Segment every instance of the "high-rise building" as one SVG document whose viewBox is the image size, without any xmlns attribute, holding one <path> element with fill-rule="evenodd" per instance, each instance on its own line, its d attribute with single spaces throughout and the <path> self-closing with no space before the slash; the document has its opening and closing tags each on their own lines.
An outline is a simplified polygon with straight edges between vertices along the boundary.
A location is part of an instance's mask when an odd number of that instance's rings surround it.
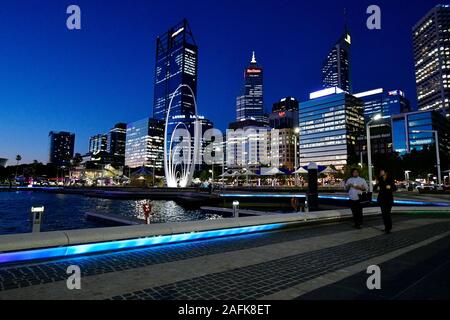
<svg viewBox="0 0 450 320">
<path fill-rule="evenodd" d="M 157 38 L 156 48 L 156 66 L 155 75 L 154 98 L 153 118 L 165 121 L 170 101 L 178 87 L 183 84 L 189 86 L 195 95 L 197 95 L 198 59 L 198 48 L 195 41 L 187 20 L 183 20 L 181 23 L 170 29 L 164 34 Z M 184 87 L 175 95 L 173 102 L 171 112 L 171 116 L 184 116 L 186 119 L 195 114 L 193 95 L 188 88 Z"/>
<path fill-rule="evenodd" d="M 259 68 L 254 51 L 253 53 L 249 68 L 248 66 L 244 72 L 244 91 L 242 95 L 237 98 L 236 110 L 237 114 L 237 121 L 250 120 L 265 121 L 263 95 L 263 70 L 260 66 Z"/>
<path fill-rule="evenodd" d="M 226 139 L 226 148 L 227 164 L 229 168 L 249 169 L 259 169 L 263 165 L 270 163 L 270 128 L 267 123 L 251 119 L 235 122 L 230 124 Z"/>
<path fill-rule="evenodd" d="M 437 110 L 447 117 L 450 117 L 450 5 L 438 5 L 425 15 L 413 28 L 413 36 L 415 67 L 418 107 L 419 110 Z"/>
<path fill-rule="evenodd" d="M 156 172 L 162 171 L 163 167 L 164 149 L 164 121 L 146 118 L 139 121 L 134 122 L 127 125 L 125 160 L 125 165 L 131 168 L 136 168 L 146 166 L 154 168 Z"/>
<path fill-rule="evenodd" d="M 294 97 L 286 97 L 273 105 L 272 112 L 269 116 L 270 127 L 273 129 L 271 133 L 271 155 L 273 159 L 278 157 L 278 167 L 290 170 L 294 170 L 295 166 L 295 152 L 298 151 L 298 146 L 299 138 L 295 139 L 296 134 L 295 129 L 298 128 L 299 120 L 299 103 Z M 297 140 L 297 150 L 295 146 Z"/>
<path fill-rule="evenodd" d="M 326 166 L 333 165 L 338 169 L 352 162 L 356 162 L 358 158 L 356 152 L 357 137 L 362 134 L 364 127 L 363 104 L 361 100 L 345 92 L 338 88 L 330 88 L 310 94 L 310 101 L 300 103 L 299 114 L 300 141 L 299 145 L 300 161 L 300 166 L 305 166 L 312 162 Z"/>
<path fill-rule="evenodd" d="M 54 164 L 58 166 L 69 166 L 70 162 L 74 155 L 75 134 L 67 132 L 59 132 L 51 131 L 49 134 L 50 145 L 49 152 L 49 163 Z"/>
<path fill-rule="evenodd" d="M 107 135 L 103 134 L 100 134 L 93 136 L 90 138 L 89 147 L 89 152 L 91 155 L 96 154 L 100 152 L 108 150 L 107 149 L 107 145 L 108 139 Z"/>
<path fill-rule="evenodd" d="M 0 159 L 0 166 L 5 167 L 8 160 L 9 159 L 1 158 Z"/>
<path fill-rule="evenodd" d="M 346 27 L 343 34 L 339 40 L 335 43 L 324 62 L 322 70 L 323 88 L 332 88 L 337 87 L 349 93 L 352 93 L 351 63 L 351 44 L 352 38 Z"/>
<path fill-rule="evenodd" d="M 355 94 L 353 95 L 363 101 L 364 111 L 365 125 L 376 115 L 380 115 L 384 117 L 390 117 L 394 115 L 410 112 L 411 110 L 410 103 L 402 90 L 395 90 L 387 91 L 381 88 Z M 391 122 L 391 118 L 385 118 L 371 124 L 371 138 L 372 154 L 388 154 L 393 152 Z M 365 132 L 358 138 L 357 153 L 364 156 L 367 156 L 367 140 Z"/>
<path fill-rule="evenodd" d="M 433 147 L 435 146 L 435 139 L 434 134 L 429 130 L 434 130 L 438 131 L 440 149 L 442 157 L 445 154 L 450 156 L 450 121 L 439 112 L 430 110 L 431 111 L 420 111 L 392 116 L 392 126 L 394 150 L 401 155 L 409 153 L 413 150 L 420 151 L 426 148 Z"/>
<path fill-rule="evenodd" d="M 298 117 L 299 103 L 296 99 L 291 97 L 287 97 L 282 99 L 278 102 L 273 105 L 272 112 L 269 116 L 269 121 L 271 128 L 278 129 L 289 129 L 287 128 L 293 129 L 298 126 Z"/>
<path fill-rule="evenodd" d="M 395 90 L 387 91 L 381 88 L 376 89 L 356 94 L 354 96 L 361 99 L 364 104 L 364 114 L 366 121 L 370 120 L 373 116 L 379 114 L 383 116 L 391 116 L 397 114 L 406 113 L 411 111 L 411 106 L 409 101 L 406 97 L 404 92 L 400 90 Z"/>
<path fill-rule="evenodd" d="M 125 157 L 126 136 L 127 130 L 127 124 L 123 123 L 118 123 L 109 131 L 108 136 L 107 151 L 115 160 L 115 162 L 123 166 L 124 165 Z"/>
</svg>

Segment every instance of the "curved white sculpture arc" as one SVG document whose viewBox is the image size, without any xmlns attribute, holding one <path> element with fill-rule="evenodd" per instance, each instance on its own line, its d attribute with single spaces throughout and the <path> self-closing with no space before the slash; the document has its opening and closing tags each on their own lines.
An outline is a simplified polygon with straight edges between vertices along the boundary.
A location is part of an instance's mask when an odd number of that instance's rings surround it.
<svg viewBox="0 0 450 320">
<path fill-rule="evenodd" d="M 192 180 L 199 152 L 199 126 L 196 97 L 191 87 L 182 83 L 174 92 L 169 104 L 166 117 L 164 139 L 164 165 L 166 181 L 169 188 L 179 188 L 177 187 L 185 188 L 189 186 Z M 178 123 L 174 128 L 169 141 L 168 133 L 170 114 L 175 95 L 184 87 L 188 88 L 193 98 L 195 110 L 194 135 L 194 147 L 189 139 L 189 142 L 191 147 L 187 156 L 183 154 L 184 161 L 180 163 L 175 160 L 177 152 L 180 152 L 181 147 L 178 145 L 173 146 L 174 143 L 173 138 L 180 126 L 184 126 L 186 130 L 188 129 L 185 123 Z"/>
</svg>

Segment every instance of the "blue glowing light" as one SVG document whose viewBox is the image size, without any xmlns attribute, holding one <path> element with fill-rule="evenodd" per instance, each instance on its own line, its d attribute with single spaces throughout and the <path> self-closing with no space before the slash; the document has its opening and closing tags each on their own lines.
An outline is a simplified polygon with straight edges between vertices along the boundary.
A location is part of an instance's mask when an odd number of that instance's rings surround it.
<svg viewBox="0 0 450 320">
<path fill-rule="evenodd" d="M 133 249 L 168 244 L 178 243 L 188 241 L 203 240 L 222 237 L 254 233 L 279 229 L 283 228 L 287 224 L 268 224 L 263 225 L 208 231 L 183 234 L 160 236 L 155 237 L 98 243 L 55 248 L 50 248 L 16 252 L 0 253 L 0 264 L 13 263 L 54 258 L 60 258 L 88 254 L 129 249 Z"/>
<path fill-rule="evenodd" d="M 233 194 L 222 194 L 219 196 L 226 198 L 306 198 L 306 196 L 301 194 Z M 446 207 L 450 207 L 450 202 L 430 202 L 410 200 L 395 200 L 394 204 L 398 205 L 419 206 L 433 206 Z M 344 201 L 348 201 L 350 197 L 344 196 L 319 195 L 319 199 L 323 199 Z M 375 202 L 378 200 L 374 199 L 372 200 Z"/>
</svg>

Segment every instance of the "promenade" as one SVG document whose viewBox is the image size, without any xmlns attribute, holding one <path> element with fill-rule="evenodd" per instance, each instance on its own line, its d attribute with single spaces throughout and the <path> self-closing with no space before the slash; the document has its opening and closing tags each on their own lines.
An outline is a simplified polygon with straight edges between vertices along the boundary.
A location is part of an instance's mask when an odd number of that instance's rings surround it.
<svg viewBox="0 0 450 320">
<path fill-rule="evenodd" d="M 396 215 L 394 219 L 394 234 L 386 235 L 382 232 L 383 226 L 379 217 L 368 218 L 362 231 L 352 229 L 350 221 L 305 226 L 274 231 L 125 251 L 72 258 L 0 267 L 0 299 L 147 299 L 151 300 L 168 299 L 221 299 L 225 300 L 272 299 L 427 299 L 450 298 L 450 216 Z M 366 284 L 367 278 L 366 269 L 373 264 L 381 267 L 382 290 L 368 291 Z M 67 268 L 71 265 L 78 265 L 82 270 L 81 290 L 67 290 Z"/>
</svg>

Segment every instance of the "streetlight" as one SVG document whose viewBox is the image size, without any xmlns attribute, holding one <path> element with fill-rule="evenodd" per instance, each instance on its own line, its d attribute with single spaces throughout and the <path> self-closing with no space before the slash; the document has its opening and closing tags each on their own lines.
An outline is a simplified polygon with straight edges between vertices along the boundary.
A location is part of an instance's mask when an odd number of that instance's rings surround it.
<svg viewBox="0 0 450 320">
<path fill-rule="evenodd" d="M 371 141 L 371 137 L 370 128 L 373 123 L 381 120 L 389 118 L 389 116 L 384 116 L 381 114 L 377 114 L 367 123 L 366 127 L 367 143 L 368 163 L 369 186 L 369 192 L 373 192 L 373 177 L 372 158 Z"/>
<path fill-rule="evenodd" d="M 441 168 L 440 159 L 439 140 L 439 135 L 437 130 L 416 130 L 412 132 L 415 133 L 433 133 L 435 138 L 436 158 L 436 164 L 438 175 L 438 186 L 441 187 L 442 185 L 442 181 Z"/>
<path fill-rule="evenodd" d="M 295 132 L 294 136 L 295 142 L 295 172 L 296 170 L 295 177 L 295 185 L 297 188 L 298 184 L 298 172 L 297 174 L 298 166 L 298 155 L 297 136 L 298 136 L 300 132 L 300 128 L 296 127 L 294 131 Z"/>
</svg>

